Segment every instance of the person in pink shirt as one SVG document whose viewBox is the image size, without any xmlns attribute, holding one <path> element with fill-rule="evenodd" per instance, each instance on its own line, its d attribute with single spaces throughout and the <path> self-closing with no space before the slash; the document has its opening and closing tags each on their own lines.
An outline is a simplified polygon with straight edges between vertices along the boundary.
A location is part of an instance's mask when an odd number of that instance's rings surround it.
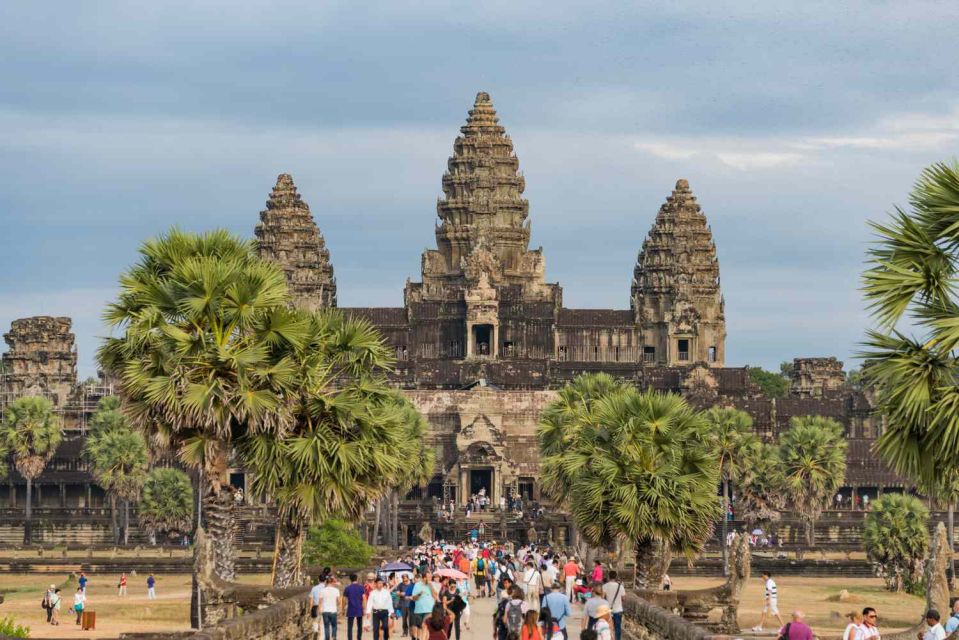
<svg viewBox="0 0 959 640">
<path fill-rule="evenodd" d="M 597 583 L 602 584 L 604 581 L 604 573 L 603 568 L 600 561 L 596 559 L 595 565 L 592 571 L 591 578 L 591 583 Z"/>
</svg>

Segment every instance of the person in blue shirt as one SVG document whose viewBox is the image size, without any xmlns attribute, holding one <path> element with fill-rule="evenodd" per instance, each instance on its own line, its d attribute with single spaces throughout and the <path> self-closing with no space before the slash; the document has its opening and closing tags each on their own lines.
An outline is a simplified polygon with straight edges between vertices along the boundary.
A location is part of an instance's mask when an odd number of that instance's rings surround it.
<svg viewBox="0 0 959 640">
<path fill-rule="evenodd" d="M 81 590 L 85 592 L 86 586 L 88 582 L 88 579 L 82 571 L 79 576 L 78 583 Z"/>
<path fill-rule="evenodd" d="M 552 618 L 562 632 L 565 640 L 568 640 L 567 623 L 567 619 L 572 613 L 569 601 L 563 590 L 563 585 L 557 581 L 554 581 L 551 588 L 551 592 L 544 597 L 543 603 L 549 610 Z"/>
<path fill-rule="evenodd" d="M 952 613 L 945 625 L 945 631 L 948 637 L 959 628 L 959 598 L 956 598 L 952 604 Z"/>
<path fill-rule="evenodd" d="M 427 571 L 422 574 L 422 580 L 416 583 L 411 592 L 410 598 L 413 603 L 413 613 L 410 620 L 411 634 L 413 638 L 421 637 L 425 640 L 428 634 L 424 622 L 432 612 L 437 594 L 435 594 L 432 584 L 432 577 L 431 572 Z"/>
</svg>

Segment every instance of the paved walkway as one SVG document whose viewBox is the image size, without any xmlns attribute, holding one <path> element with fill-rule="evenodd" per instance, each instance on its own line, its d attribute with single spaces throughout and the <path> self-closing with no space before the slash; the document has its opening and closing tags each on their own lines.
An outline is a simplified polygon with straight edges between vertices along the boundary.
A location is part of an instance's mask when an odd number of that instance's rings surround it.
<svg viewBox="0 0 959 640">
<path fill-rule="evenodd" d="M 461 640 L 493 640 L 493 630 L 492 619 L 494 608 L 494 598 L 475 598 L 470 603 L 470 627 L 468 631 L 464 625 L 461 629 Z M 568 635 L 570 640 L 578 640 L 582 626 L 583 606 L 579 604 L 573 604 L 573 616 L 568 621 Z M 339 619 L 337 627 L 337 640 L 346 640 L 346 619 Z M 402 624 L 398 621 L 391 636 L 391 640 L 401 638 L 402 630 Z M 372 631 L 363 631 L 362 640 L 372 640 Z M 449 640 L 455 640 L 455 631 L 454 637 Z"/>
</svg>

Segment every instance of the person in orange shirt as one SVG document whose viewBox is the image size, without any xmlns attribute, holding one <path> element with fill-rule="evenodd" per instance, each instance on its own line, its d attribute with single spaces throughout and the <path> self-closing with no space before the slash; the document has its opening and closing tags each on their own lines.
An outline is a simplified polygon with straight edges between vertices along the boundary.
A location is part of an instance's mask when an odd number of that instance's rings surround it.
<svg viewBox="0 0 959 640">
<path fill-rule="evenodd" d="M 563 571 L 565 578 L 565 590 L 570 602 L 574 602 L 575 598 L 574 586 L 580 568 L 575 557 L 571 557 L 563 567 Z"/>
<path fill-rule="evenodd" d="M 465 554 L 461 554 L 457 566 L 458 570 L 465 574 L 469 575 L 471 566 L 470 560 L 467 558 Z"/>
</svg>

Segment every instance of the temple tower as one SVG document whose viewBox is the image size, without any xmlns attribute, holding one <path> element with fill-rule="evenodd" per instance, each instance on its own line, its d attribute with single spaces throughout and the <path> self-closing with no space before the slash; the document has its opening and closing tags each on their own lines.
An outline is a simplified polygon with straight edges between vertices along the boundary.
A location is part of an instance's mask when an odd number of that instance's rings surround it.
<svg viewBox="0 0 959 640">
<path fill-rule="evenodd" d="M 304 309 L 311 310 L 336 306 L 336 283 L 328 249 L 306 202 L 302 200 L 289 174 L 280 174 L 260 218 L 261 222 L 255 228 L 258 256 L 276 262 L 282 267 L 286 275 L 289 289 L 295 305 Z"/>
<path fill-rule="evenodd" d="M 643 359 L 645 363 L 672 366 L 684 366 L 702 362 L 714 367 L 722 367 L 724 362 L 724 342 L 726 335 L 723 299 L 720 288 L 719 265 L 709 225 L 685 179 L 679 179 L 672 193 L 662 206 L 638 256 L 632 287 L 631 304 L 636 322 L 640 325 L 643 336 Z"/>
<path fill-rule="evenodd" d="M 2 357 L 2 399 L 4 404 L 22 396 L 45 396 L 58 407 L 63 407 L 77 383 L 77 354 L 71 319 L 67 317 L 36 316 L 14 320 L 9 331 L 3 335 L 9 350 Z"/>
<path fill-rule="evenodd" d="M 545 359 L 553 354 L 555 315 L 561 305 L 561 291 L 557 285 L 544 282 L 545 265 L 542 249 L 529 250 L 530 225 L 527 220 L 529 204 L 522 196 L 526 184 L 511 140 L 499 120 L 489 95 L 480 91 L 456 140 L 442 182 L 444 196 L 437 201 L 438 224 L 435 230 L 437 248 L 425 251 L 422 257 L 422 282 L 406 284 L 405 299 L 414 338 L 422 337 L 435 344 L 421 345 L 416 355 L 421 358 L 490 359 L 509 357 Z"/>
</svg>

